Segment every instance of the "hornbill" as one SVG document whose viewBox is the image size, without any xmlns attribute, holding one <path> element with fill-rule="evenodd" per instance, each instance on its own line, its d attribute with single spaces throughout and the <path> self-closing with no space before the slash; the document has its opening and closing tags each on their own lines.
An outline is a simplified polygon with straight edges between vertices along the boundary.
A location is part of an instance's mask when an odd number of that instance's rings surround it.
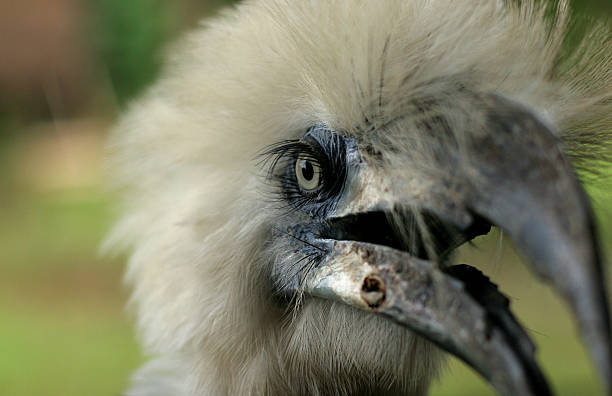
<svg viewBox="0 0 612 396">
<path fill-rule="evenodd" d="M 552 7 L 535 1 L 469 0 L 250 0 L 224 12 L 171 47 L 161 78 L 123 116 L 110 141 L 110 170 L 123 195 L 124 211 L 108 242 L 130 251 L 127 278 L 131 285 L 142 340 L 152 360 L 136 373 L 128 395 L 425 395 L 444 361 L 444 349 L 476 369 L 502 395 L 547 395 L 552 393 L 534 357 L 534 346 L 509 309 L 508 300 L 486 276 L 469 265 L 454 265 L 453 250 L 498 226 L 524 254 L 537 275 L 552 285 L 571 308 L 586 344 L 608 390 L 612 389 L 612 355 L 609 310 L 593 215 L 578 176 L 607 158 L 607 140 L 612 131 L 612 34 L 606 24 L 592 24 L 584 42 L 570 51 L 564 43 L 570 23 L 567 3 Z"/>
</svg>

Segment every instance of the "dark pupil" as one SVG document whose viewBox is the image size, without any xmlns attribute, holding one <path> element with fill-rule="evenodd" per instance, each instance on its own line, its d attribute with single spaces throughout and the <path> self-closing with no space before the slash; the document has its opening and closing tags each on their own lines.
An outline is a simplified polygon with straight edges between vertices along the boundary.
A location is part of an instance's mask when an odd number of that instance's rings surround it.
<svg viewBox="0 0 612 396">
<path fill-rule="evenodd" d="M 305 180 L 309 181 L 313 179 L 314 174 L 314 170 L 313 166 L 310 161 L 304 160 L 302 162 L 301 160 L 300 168 L 302 175 L 303 176 Z"/>
</svg>

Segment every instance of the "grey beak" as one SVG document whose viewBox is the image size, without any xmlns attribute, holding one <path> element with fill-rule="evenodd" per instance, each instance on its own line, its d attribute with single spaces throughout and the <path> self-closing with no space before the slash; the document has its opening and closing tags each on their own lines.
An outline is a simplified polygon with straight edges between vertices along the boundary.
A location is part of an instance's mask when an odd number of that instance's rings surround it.
<svg viewBox="0 0 612 396">
<path fill-rule="evenodd" d="M 576 177 L 573 169 L 563 154 L 559 140 L 543 125 L 519 110 L 515 110 L 504 113 L 491 113 L 488 123 L 497 126 L 496 140 L 474 140 L 474 163 L 480 163 L 474 170 L 480 182 L 474 185 L 470 208 L 504 230 L 532 264 L 536 273 L 555 288 L 572 308 L 582 335 L 610 391 L 612 391 L 612 353 L 610 320 L 599 246 L 595 229 L 593 215 L 584 191 Z"/>
<path fill-rule="evenodd" d="M 430 194 L 423 206 L 434 212 L 429 202 L 454 202 L 435 213 L 439 218 L 447 220 L 458 230 L 468 230 L 474 218 L 481 218 L 504 230 L 532 264 L 536 273 L 555 288 L 572 308 L 582 335 L 608 387 L 608 392 L 612 391 L 612 356 L 610 322 L 599 247 L 594 229 L 593 216 L 584 192 L 562 150 L 561 142 L 542 121 L 517 104 L 495 96 L 489 96 L 481 102 L 482 127 L 465 133 L 459 166 L 440 164 L 443 174 L 452 174 L 454 190 L 446 192 L 437 185 L 434 200 Z M 296 291 L 337 301 L 384 316 L 412 330 L 459 357 L 477 370 L 504 396 L 552 394 L 534 358 L 535 348 L 510 311 L 508 301 L 484 275 L 469 266 L 441 267 L 439 263 L 417 258 L 407 251 L 372 242 L 381 238 L 351 240 L 344 237 L 313 238 L 312 243 L 328 252 L 322 262 L 304 277 Z M 371 200 L 361 195 L 359 205 L 348 205 L 338 212 L 342 216 L 360 216 L 356 207 L 389 211 L 404 204 L 402 197 L 379 196 L 375 187 L 370 186 L 362 191 L 373 191 Z M 373 229 L 369 233 L 379 233 L 384 231 Z M 469 219 L 461 222 L 452 219 Z"/>
<path fill-rule="evenodd" d="M 403 252 L 383 246 L 351 241 L 327 241 L 332 252 L 320 268 L 305 284 L 305 290 L 312 295 L 337 301 L 383 315 L 425 337 L 463 360 L 479 372 L 503 395 L 551 395 L 548 386 L 534 359 L 534 346 L 508 309 L 508 301 L 488 279 L 471 267 L 451 267 L 451 274 L 441 271 L 434 263 L 414 258 Z M 470 281 L 469 288 L 464 281 Z"/>
</svg>

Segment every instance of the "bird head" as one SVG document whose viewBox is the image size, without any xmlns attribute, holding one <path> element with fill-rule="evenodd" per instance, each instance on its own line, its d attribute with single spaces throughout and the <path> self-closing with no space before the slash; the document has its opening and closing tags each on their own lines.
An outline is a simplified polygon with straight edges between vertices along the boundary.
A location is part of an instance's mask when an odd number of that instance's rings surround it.
<svg viewBox="0 0 612 396">
<path fill-rule="evenodd" d="M 537 275 L 552 285 L 573 310 L 581 333 L 608 387 L 612 381 L 612 352 L 608 306 L 593 215 L 574 168 L 599 152 L 612 125 L 610 33 L 604 26 L 593 29 L 593 38 L 572 56 L 562 53 L 568 10 L 562 3 L 549 20 L 546 8 L 525 1 L 519 6 L 496 1 L 311 1 L 261 0 L 242 3 L 188 36 L 170 50 L 170 60 L 159 81 L 125 114 L 110 143 L 113 173 L 124 194 L 125 212 L 109 241 L 131 249 L 128 275 L 144 344 L 156 358 L 142 371 L 135 389 L 161 389 L 159 394 L 424 394 L 441 363 L 440 348 L 458 356 L 486 378 L 503 395 L 543 395 L 551 393 L 534 357 L 534 347 L 494 283 L 473 267 L 453 264 L 455 248 L 498 226 L 524 254 Z"/>
</svg>

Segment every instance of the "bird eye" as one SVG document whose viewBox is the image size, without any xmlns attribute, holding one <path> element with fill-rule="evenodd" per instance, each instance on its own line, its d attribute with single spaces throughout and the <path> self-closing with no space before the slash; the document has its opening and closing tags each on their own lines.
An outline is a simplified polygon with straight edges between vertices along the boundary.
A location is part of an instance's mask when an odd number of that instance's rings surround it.
<svg viewBox="0 0 612 396">
<path fill-rule="evenodd" d="M 321 184 L 321 170 L 319 165 L 308 153 L 301 153 L 296 160 L 295 169 L 296 177 L 300 187 L 307 192 L 311 192 L 317 189 Z"/>
</svg>

